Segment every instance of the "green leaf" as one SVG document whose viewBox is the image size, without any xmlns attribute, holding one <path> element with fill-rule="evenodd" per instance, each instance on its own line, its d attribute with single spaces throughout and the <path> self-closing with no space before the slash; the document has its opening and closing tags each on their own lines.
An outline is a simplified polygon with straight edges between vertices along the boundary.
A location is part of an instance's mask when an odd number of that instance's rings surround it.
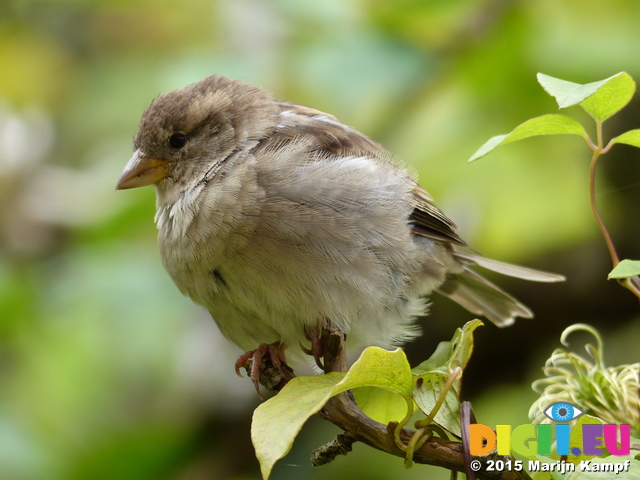
<svg viewBox="0 0 640 480">
<path fill-rule="evenodd" d="M 416 404 L 424 414 L 429 415 L 434 407 L 443 389 L 449 378 L 451 371 L 457 367 L 464 369 L 470 358 L 473 348 L 473 330 L 484 324 L 479 320 L 473 320 L 465 324 L 462 329 L 458 328 L 450 342 L 441 342 L 432 356 L 413 369 L 414 379 L 413 396 Z M 446 394 L 444 402 L 434 417 L 434 422 L 446 430 L 459 437 L 461 433 L 459 407 L 460 409 L 459 393 L 462 379 L 458 378 L 453 384 L 452 388 Z"/>
<path fill-rule="evenodd" d="M 585 111 L 597 121 L 604 121 L 628 104 L 635 91 L 635 83 L 629 74 L 621 72 L 613 76 L 603 80 L 586 84 L 579 84 L 563 80 L 539 73 L 536 77 L 544 90 L 556 99 L 559 108 L 564 108 L 580 104 Z"/>
<path fill-rule="evenodd" d="M 289 452 L 295 438 L 308 418 L 318 412 L 331 397 L 347 390 L 362 387 L 377 387 L 398 394 L 404 399 L 406 416 L 410 415 L 413 407 L 412 392 L 413 384 L 410 366 L 404 352 L 400 349 L 390 352 L 377 347 L 369 347 L 363 351 L 360 357 L 352 366 L 346 374 L 335 372 L 314 377 L 297 377 L 292 380 L 276 395 L 259 406 L 254 412 L 251 432 L 252 440 L 264 480 L 268 478 L 276 461 L 283 457 Z"/>
<path fill-rule="evenodd" d="M 344 379 L 337 385 L 333 395 L 347 390 L 354 389 L 354 395 L 363 401 L 363 406 L 358 401 L 358 405 L 364 413 L 380 423 L 387 423 L 392 420 L 399 421 L 411 411 L 413 407 L 412 393 L 413 381 L 411 369 L 405 354 L 400 348 L 390 352 L 378 347 L 368 347 L 349 370 Z M 371 389 L 377 390 L 381 389 L 385 392 L 371 393 Z M 372 404 L 374 396 L 378 403 Z M 405 409 L 400 409 L 403 404 Z"/>
<path fill-rule="evenodd" d="M 538 82 L 546 92 L 554 98 L 558 104 L 558 108 L 566 108 L 576 105 L 585 100 L 598 91 L 599 88 L 606 83 L 608 79 L 583 85 L 579 83 L 568 82 L 559 78 L 551 77 L 542 73 L 537 74 Z"/>
<path fill-rule="evenodd" d="M 360 387 L 352 390 L 358 406 L 367 416 L 380 423 L 387 424 L 394 421 L 400 422 L 406 414 L 407 408 L 407 401 L 400 395 L 388 390 L 372 387 Z"/>
<path fill-rule="evenodd" d="M 610 145 L 617 144 L 625 144 L 633 146 L 640 148 L 640 129 L 635 129 L 626 132 L 610 140 Z"/>
<path fill-rule="evenodd" d="M 581 136 L 587 138 L 586 132 L 580 123 L 569 117 L 558 114 L 548 114 L 528 120 L 517 127 L 508 134 L 494 137 L 489 140 L 474 153 L 468 161 L 471 162 L 480 158 L 496 148 L 497 146 L 502 145 L 534 136 L 562 134 L 572 134 Z"/>
<path fill-rule="evenodd" d="M 354 388 L 368 386 L 382 388 L 397 393 L 410 400 L 412 389 L 412 380 L 411 369 L 405 354 L 400 348 L 393 351 L 388 351 L 378 347 L 369 347 L 363 351 L 360 357 L 351 367 L 342 381 L 336 387 L 335 394 Z"/>
<path fill-rule="evenodd" d="M 468 163 L 472 162 L 484 156 L 490 152 L 502 143 L 509 134 L 505 134 L 492 137 L 487 141 L 469 158 Z"/>
<path fill-rule="evenodd" d="M 416 380 L 413 392 L 413 397 L 417 405 L 424 414 L 429 415 L 433 409 L 450 375 L 439 372 L 430 372 L 418 376 Z M 460 413 L 460 404 L 459 393 L 455 386 L 460 381 L 456 381 L 446 394 L 444 402 L 440 407 L 434 417 L 433 422 L 459 438 L 461 437 Z"/>
<path fill-rule="evenodd" d="M 297 377 L 293 379 L 275 396 L 258 406 L 253 415 L 251 434 L 252 440 L 263 478 L 268 479 L 275 462 L 286 455 L 290 451 L 293 441 L 308 418 L 320 410 L 329 398 L 337 383 L 345 377 L 344 373 L 334 372 L 329 374 L 312 377 Z"/>
<path fill-rule="evenodd" d="M 464 369 L 471 355 L 473 344 L 473 331 L 484 323 L 478 319 L 467 322 L 462 328 L 457 328 L 451 341 L 446 341 L 440 342 L 435 351 L 431 357 L 412 369 L 412 373 L 416 376 L 426 373 L 440 372 L 448 375 L 451 370 L 458 366 Z"/>
<path fill-rule="evenodd" d="M 596 92 L 581 103 L 581 106 L 594 120 L 602 122 L 616 113 L 628 104 L 635 92 L 636 86 L 634 81 L 630 75 L 625 72 L 622 72 L 609 78 L 605 82 Z"/>
<path fill-rule="evenodd" d="M 465 368 L 471 356 L 473 349 L 473 331 L 484 324 L 481 320 L 476 319 L 466 323 L 462 328 L 463 329 L 457 328 L 452 340 L 453 348 L 453 353 L 449 363 L 449 368 L 452 369 L 459 366 L 463 369 Z"/>
<path fill-rule="evenodd" d="M 434 372 L 449 373 L 448 364 L 452 354 L 452 341 L 444 341 L 439 343 L 431 357 L 412 369 L 412 373 L 415 375 L 420 375 L 425 373 Z"/>
<path fill-rule="evenodd" d="M 608 275 L 608 279 L 627 278 L 638 275 L 640 275 L 640 260 L 624 259 L 618 263 Z"/>
<path fill-rule="evenodd" d="M 595 93 L 611 78 L 600 81 L 586 84 L 579 84 L 556 78 L 538 72 L 537 77 L 539 83 L 548 94 L 555 98 L 559 108 L 566 108 L 580 103 Z"/>
</svg>

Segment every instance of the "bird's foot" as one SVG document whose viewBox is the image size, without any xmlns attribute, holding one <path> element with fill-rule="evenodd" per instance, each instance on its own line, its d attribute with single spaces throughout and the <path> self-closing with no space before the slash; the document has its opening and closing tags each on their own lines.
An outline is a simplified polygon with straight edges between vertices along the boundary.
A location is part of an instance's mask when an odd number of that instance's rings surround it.
<svg viewBox="0 0 640 480">
<path fill-rule="evenodd" d="M 324 332 L 320 333 L 314 330 L 310 329 L 306 331 L 306 335 L 307 339 L 311 342 L 311 348 L 307 348 L 300 343 L 300 347 L 304 353 L 313 357 L 317 366 L 323 371 L 325 371 L 325 366 L 321 359 L 324 355 L 324 344 L 323 340 Z"/>
<path fill-rule="evenodd" d="M 326 373 L 334 371 L 337 365 L 333 362 L 339 355 L 339 350 L 343 348 L 346 338 L 346 334 L 336 327 L 326 318 L 325 322 L 313 327 L 307 327 L 305 330 L 305 335 L 312 345 L 308 349 L 300 343 L 300 347 L 304 353 L 313 357 L 317 366 Z M 344 367 L 341 364 L 340 368 Z"/>
<path fill-rule="evenodd" d="M 279 341 L 271 344 L 261 344 L 257 349 L 245 353 L 238 358 L 235 363 L 235 371 L 238 376 L 242 376 L 240 368 L 244 367 L 247 371 L 254 384 L 260 398 L 262 398 L 260 383 L 261 374 L 265 369 L 267 363 L 270 362 L 277 372 L 283 375 L 279 378 L 287 381 L 293 378 L 293 371 L 286 363 L 284 352 L 284 347 Z"/>
</svg>

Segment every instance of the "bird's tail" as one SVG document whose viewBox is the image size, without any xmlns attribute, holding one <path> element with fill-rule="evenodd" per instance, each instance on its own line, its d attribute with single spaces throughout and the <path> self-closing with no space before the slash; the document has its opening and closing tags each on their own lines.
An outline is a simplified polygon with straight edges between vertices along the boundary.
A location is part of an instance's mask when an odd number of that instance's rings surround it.
<svg viewBox="0 0 640 480">
<path fill-rule="evenodd" d="M 454 257 L 462 267 L 460 271 L 449 275 L 447 279 L 436 291 L 448 297 L 472 313 L 486 317 L 498 326 L 503 327 L 512 324 L 517 317 L 530 318 L 534 317 L 532 311 L 518 300 L 494 284 L 471 269 L 470 266 L 478 266 L 502 274 L 535 282 L 558 282 L 566 279 L 561 275 L 537 270 L 506 263 L 471 254 L 455 252 Z"/>
</svg>

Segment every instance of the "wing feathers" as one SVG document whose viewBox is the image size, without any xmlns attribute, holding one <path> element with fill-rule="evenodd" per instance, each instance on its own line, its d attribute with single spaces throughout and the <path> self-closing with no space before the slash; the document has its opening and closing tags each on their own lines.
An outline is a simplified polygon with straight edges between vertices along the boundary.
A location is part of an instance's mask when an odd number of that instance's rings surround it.
<svg viewBox="0 0 640 480">
<path fill-rule="evenodd" d="M 532 318 L 533 314 L 529 308 L 491 282 L 473 271 L 465 269 L 464 273 L 452 276 L 445 281 L 436 291 L 441 294 L 448 297 L 474 314 L 484 316 L 500 327 L 504 327 L 513 324 L 516 317 Z"/>
<path fill-rule="evenodd" d="M 502 274 L 536 282 L 557 282 L 565 280 L 563 276 L 497 261 L 474 254 L 468 245 L 459 237 L 455 223 L 440 211 L 429 194 L 408 175 L 408 185 L 411 190 L 414 208 L 408 219 L 414 234 L 461 247 L 471 252 L 462 252 L 454 248 L 450 250 L 457 264 L 457 273 L 449 273 L 447 280 L 436 291 L 450 298 L 474 314 L 484 316 L 499 326 L 511 325 L 517 317 L 532 318 L 533 314 L 526 306 L 491 282 L 467 267 L 478 266 Z M 390 157 L 383 147 L 356 130 L 340 122 L 334 117 L 318 110 L 288 102 L 279 102 L 280 112 L 275 132 L 268 139 L 269 144 L 283 145 L 301 137 L 307 140 L 311 151 L 326 158 L 362 156 L 385 159 Z"/>
</svg>

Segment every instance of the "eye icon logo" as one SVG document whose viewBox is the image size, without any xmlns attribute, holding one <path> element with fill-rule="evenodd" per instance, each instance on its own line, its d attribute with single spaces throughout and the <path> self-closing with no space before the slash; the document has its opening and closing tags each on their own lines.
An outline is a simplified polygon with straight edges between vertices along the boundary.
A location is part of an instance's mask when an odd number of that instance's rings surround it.
<svg viewBox="0 0 640 480">
<path fill-rule="evenodd" d="M 558 422 L 567 422 L 575 419 L 582 415 L 584 412 L 580 409 L 568 403 L 562 402 L 558 402 L 548 407 L 544 412 L 547 417 L 553 421 Z"/>
</svg>

